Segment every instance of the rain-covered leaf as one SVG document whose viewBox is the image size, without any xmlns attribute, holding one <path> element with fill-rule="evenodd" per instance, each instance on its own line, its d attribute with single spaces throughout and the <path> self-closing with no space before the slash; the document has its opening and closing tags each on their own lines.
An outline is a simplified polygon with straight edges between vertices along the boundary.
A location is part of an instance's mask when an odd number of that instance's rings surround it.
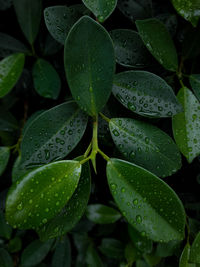
<svg viewBox="0 0 200 267">
<path fill-rule="evenodd" d="M 61 44 L 54 39 L 50 34 L 47 34 L 46 39 L 45 37 L 45 42 L 42 51 L 44 56 L 47 56 L 54 55 L 60 51 L 62 47 L 62 44 Z"/>
<path fill-rule="evenodd" d="M 47 28 L 52 36 L 60 43 L 63 44 L 65 43 L 65 40 L 69 31 L 74 24 L 83 14 L 87 13 L 86 8 L 82 5 L 75 5 L 70 7 L 64 6 L 57 6 L 47 7 L 44 11 L 44 17 Z"/>
<path fill-rule="evenodd" d="M 116 222 L 121 217 L 120 213 L 116 210 L 110 207 L 100 204 L 90 204 L 92 205 L 88 205 L 86 213 L 87 218 L 95 223 L 100 224 L 107 224 Z"/>
<path fill-rule="evenodd" d="M 64 59 L 66 75 L 70 89 L 71 89 L 72 95 L 82 109 L 83 108 L 90 116 L 95 116 L 103 107 L 106 103 L 110 95 L 112 88 L 113 77 L 115 69 L 115 56 L 112 41 L 109 35 L 103 27 L 88 16 L 84 16 L 73 26 L 65 42 L 65 52 Z"/>
<path fill-rule="evenodd" d="M 156 16 L 156 18 L 162 22 L 166 27 L 172 37 L 174 37 L 176 33 L 177 29 L 177 24 L 178 24 L 177 20 L 177 16 L 175 14 L 167 13 L 162 13 Z"/>
<path fill-rule="evenodd" d="M 189 263 L 190 249 L 190 245 L 187 243 L 184 248 L 181 254 L 179 261 L 179 267 L 193 267 L 192 264 Z"/>
<path fill-rule="evenodd" d="M 125 257 L 129 265 L 132 266 L 135 261 L 139 258 L 141 258 L 141 252 L 139 251 L 138 250 L 133 244 L 134 243 L 129 242 L 131 243 L 129 243 L 126 245 L 124 255 L 125 253 Z"/>
<path fill-rule="evenodd" d="M 190 84 L 191 86 L 195 95 L 200 102 L 200 74 L 192 74 L 192 76 L 191 74 L 189 78 Z"/>
<path fill-rule="evenodd" d="M 39 235 L 41 240 L 47 240 L 47 239 L 63 235 L 70 231 L 77 223 L 80 220 L 86 209 L 90 194 L 91 180 L 90 168 L 88 163 L 87 163 L 82 166 L 82 170 L 80 179 L 77 187 L 74 193 L 71 198 L 68 202 L 66 206 L 61 210 L 59 214 L 58 214 L 43 227 L 37 231 Z"/>
<path fill-rule="evenodd" d="M 19 52 L 24 53 L 30 53 L 25 45 L 13 37 L 7 34 L 3 33 L 0 32 L 0 57 L 5 57 L 13 53 Z"/>
<path fill-rule="evenodd" d="M 23 252 L 21 258 L 21 263 L 23 267 L 34 266 L 40 263 L 46 256 L 50 250 L 53 242 L 53 240 L 49 240 L 44 243 L 38 240 L 35 240 L 26 247 Z"/>
<path fill-rule="evenodd" d="M 10 226 L 6 223 L 5 216 L 3 211 L 0 211 L 0 237 L 2 237 L 6 239 L 10 239 L 11 238 L 12 230 L 11 226 Z"/>
<path fill-rule="evenodd" d="M 91 10 L 94 15 L 95 15 L 99 22 L 103 22 L 111 15 L 115 8 L 117 3 L 117 0 L 111 0 L 113 1 L 107 0 L 82 0 L 82 1 L 89 10 Z"/>
<path fill-rule="evenodd" d="M 110 258 L 119 259 L 123 258 L 124 250 L 124 244 L 120 241 L 116 239 L 110 238 L 103 238 L 101 243 L 99 247 L 98 247 L 101 252 L 106 256 Z"/>
<path fill-rule="evenodd" d="M 59 243 L 57 245 L 54 253 L 52 259 L 51 267 L 70 267 L 71 265 L 71 247 L 69 239 L 66 235 L 65 237 L 61 239 Z"/>
<path fill-rule="evenodd" d="M 168 242 L 172 240 L 181 240 L 184 238 L 185 218 L 185 212 L 182 204 L 180 200 L 173 190 L 164 182 L 156 176 L 148 171 L 134 164 L 122 160 L 111 158 L 107 164 L 107 175 L 109 187 L 114 199 L 122 213 L 130 224 L 139 231 L 142 236 L 145 236 L 157 242 Z"/>
<path fill-rule="evenodd" d="M 182 153 L 187 159 L 190 164 L 195 157 L 200 154 L 200 133 L 199 129 L 200 125 L 200 104 L 198 100 L 188 88 L 184 87 L 178 93 L 177 97 L 179 101 L 182 105 L 184 109 L 184 111 L 174 116 L 172 120 L 173 132 L 175 140 L 179 148 Z"/>
<path fill-rule="evenodd" d="M 10 149 L 7 147 L 0 146 L 0 176 L 1 176 L 5 169 L 8 163 L 8 162 L 10 155 Z"/>
<path fill-rule="evenodd" d="M 181 156 L 177 146 L 171 138 L 164 132 L 155 126 L 148 123 L 137 120 L 134 120 L 130 118 L 114 118 L 110 120 L 109 124 L 111 135 L 115 144 L 119 150 L 129 161 L 139 165 L 148 170 L 152 172 L 160 177 L 165 177 L 171 175 L 177 171 L 181 166 Z"/>
<path fill-rule="evenodd" d="M 179 251 L 180 247 L 180 241 L 174 240 L 172 241 L 171 241 L 167 243 L 158 243 L 156 248 L 155 255 L 163 258 L 164 257 L 169 257 L 174 255 L 175 253 L 176 255 L 176 251 Z"/>
<path fill-rule="evenodd" d="M 89 245 L 86 252 L 86 259 L 87 267 L 102 267 L 104 266 L 102 261 L 95 248 L 91 245 Z"/>
<path fill-rule="evenodd" d="M 115 52 L 116 62 L 123 66 L 127 67 L 142 68 L 143 68 L 149 65 L 150 58 L 149 53 L 146 48 L 138 33 L 132 30 L 126 29 L 117 29 L 111 31 L 110 34 L 114 44 L 114 48 Z"/>
<path fill-rule="evenodd" d="M 32 76 L 33 74 L 34 87 L 38 94 L 46 98 L 57 99 L 60 92 L 61 86 L 61 82 L 60 78 L 58 74 L 52 65 L 47 61 L 43 59 L 37 59 L 33 67 Z"/>
<path fill-rule="evenodd" d="M 154 18 L 150 18 L 152 19 L 140 20 L 136 21 L 136 25 L 140 35 L 143 41 L 147 48 L 151 53 L 165 69 L 172 71 L 176 71 L 178 67 L 178 59 L 176 49 L 169 33 L 164 24 L 158 20 Z"/>
<path fill-rule="evenodd" d="M 23 176 L 28 173 L 32 171 L 34 169 L 27 169 L 21 166 L 21 155 L 19 155 L 16 159 L 13 165 L 12 170 L 12 183 L 14 183 L 18 180 Z"/>
<path fill-rule="evenodd" d="M 3 267 L 13 267 L 14 265 L 13 266 L 13 261 L 9 253 L 4 248 L 0 248 L 0 266 Z"/>
<path fill-rule="evenodd" d="M 24 65 L 25 58 L 24 54 L 20 53 L 16 53 L 18 54 L 13 54 L 7 57 L 0 61 L 0 98 L 4 97 L 5 95 L 9 93 L 10 90 L 14 87 L 18 80 L 21 75 Z"/>
<path fill-rule="evenodd" d="M 87 117 L 73 101 L 69 101 L 54 107 L 44 112 L 35 119 L 29 126 L 25 132 L 24 136 L 22 140 L 21 149 L 21 161 L 22 165 L 30 167 L 36 166 L 63 158 L 69 154 L 74 148 L 78 143 L 82 137 L 85 131 L 87 123 Z"/>
<path fill-rule="evenodd" d="M 0 10 L 5 10 L 11 7 L 12 3 L 13 0 L 0 0 Z"/>
<path fill-rule="evenodd" d="M 113 88 L 112 91 L 114 95 L 124 106 L 130 110 L 143 116 L 156 117 L 171 117 L 176 114 L 182 111 L 182 107 L 178 101 L 172 89 L 163 79 L 156 75 L 152 73 L 144 71 L 127 71 L 119 73 L 114 76 Z"/>
<path fill-rule="evenodd" d="M 200 231 L 195 238 L 195 240 L 193 242 L 191 247 L 190 254 L 189 258 L 190 262 L 195 263 L 200 263 Z"/>
<path fill-rule="evenodd" d="M 190 21 L 194 27 L 196 27 L 198 23 L 200 16 L 200 1 L 198 0 L 180 0 L 182 1 L 176 0 L 171 0 L 172 3 L 177 12 L 185 19 L 188 21 Z"/>
<path fill-rule="evenodd" d="M 16 227 L 23 229 L 33 228 L 41 226 L 56 215 L 67 203 L 73 194 L 77 186 L 81 172 L 81 166 L 79 162 L 73 161 L 60 161 L 51 163 L 38 168 L 29 173 L 20 179 L 10 187 L 7 197 L 6 204 L 6 218 L 9 224 L 15 228 Z"/>
<path fill-rule="evenodd" d="M 20 27 L 26 38 L 31 45 L 34 43 L 36 37 L 39 30 L 40 23 L 42 11 L 42 0 L 33 0 L 35 1 L 29 0 L 13 0 L 15 10 Z"/>
</svg>

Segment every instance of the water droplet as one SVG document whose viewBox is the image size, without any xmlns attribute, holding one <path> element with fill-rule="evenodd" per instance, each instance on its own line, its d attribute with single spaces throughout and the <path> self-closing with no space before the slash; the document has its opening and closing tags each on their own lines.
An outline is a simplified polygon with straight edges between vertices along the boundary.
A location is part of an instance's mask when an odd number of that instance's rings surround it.
<svg viewBox="0 0 200 267">
<path fill-rule="evenodd" d="M 47 208 L 46 207 L 45 212 L 49 212 L 49 208 Z"/>
<path fill-rule="evenodd" d="M 18 210 L 22 210 L 23 206 L 22 208 L 22 203 L 20 203 L 17 207 Z"/>
<path fill-rule="evenodd" d="M 134 199 L 133 202 L 134 205 L 137 205 L 138 203 L 138 199 Z"/>
<path fill-rule="evenodd" d="M 140 224 L 142 221 L 142 217 L 139 215 L 137 215 L 136 218 L 137 223 Z"/>
<path fill-rule="evenodd" d="M 31 198 L 29 201 L 29 204 L 32 204 L 33 200 Z"/>
<path fill-rule="evenodd" d="M 131 111 L 136 111 L 136 107 L 133 103 L 129 102 L 128 103 L 127 105 L 128 107 Z"/>
<path fill-rule="evenodd" d="M 122 188 L 121 191 L 123 194 L 125 192 L 125 188 Z"/>
<path fill-rule="evenodd" d="M 142 237 L 146 236 L 146 232 L 144 231 L 142 231 L 141 234 L 141 236 L 144 236 Z"/>
<path fill-rule="evenodd" d="M 110 185 L 110 186 L 112 190 L 115 190 L 117 187 L 117 185 L 113 183 Z"/>
<path fill-rule="evenodd" d="M 72 135 L 73 133 L 74 132 L 70 129 L 68 132 L 69 135 Z"/>
<path fill-rule="evenodd" d="M 120 135 L 118 131 L 115 129 L 111 132 L 116 136 L 119 136 Z"/>
<path fill-rule="evenodd" d="M 42 221 L 42 223 L 47 223 L 47 219 L 45 217 Z"/>
<path fill-rule="evenodd" d="M 60 203 L 58 200 L 56 203 L 56 205 L 57 207 Z"/>
</svg>

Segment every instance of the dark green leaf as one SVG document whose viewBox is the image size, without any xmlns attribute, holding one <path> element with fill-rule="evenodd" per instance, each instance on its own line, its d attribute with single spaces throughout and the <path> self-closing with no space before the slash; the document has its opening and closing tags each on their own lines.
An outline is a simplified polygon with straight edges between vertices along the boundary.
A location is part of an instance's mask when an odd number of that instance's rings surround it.
<svg viewBox="0 0 200 267">
<path fill-rule="evenodd" d="M 140 35 L 143 41 L 147 48 L 163 67 L 168 70 L 172 71 L 176 71 L 178 67 L 178 59 L 176 49 L 169 33 L 166 28 L 164 24 L 158 20 L 153 18 L 154 19 L 149 19 L 138 21 L 136 21 L 136 25 Z"/>
<path fill-rule="evenodd" d="M 149 65 L 150 57 L 149 58 L 149 53 L 143 43 L 138 33 L 132 30 L 124 29 L 118 29 L 110 31 L 110 34 L 114 44 L 115 55 L 116 57 L 116 62 L 126 67 L 143 68 Z"/>
<path fill-rule="evenodd" d="M 155 253 L 155 255 L 163 258 L 164 257 L 169 257 L 175 255 L 173 254 L 177 254 L 175 252 L 179 249 L 180 245 L 180 241 L 172 240 L 174 241 L 171 241 L 167 243 L 158 243 Z"/>
<path fill-rule="evenodd" d="M 28 169 L 21 167 L 21 156 L 18 156 L 15 161 L 12 169 L 12 182 L 14 183 L 18 180 L 23 176 L 27 174 L 32 171 L 32 169 Z"/>
<path fill-rule="evenodd" d="M 25 58 L 24 54 L 18 53 L 9 56 L 0 61 L 0 98 L 4 97 L 5 95 L 9 93 L 10 90 L 14 87 L 18 80 L 21 75 L 24 65 Z"/>
<path fill-rule="evenodd" d="M 21 149 L 21 161 L 23 165 L 30 167 L 36 166 L 63 158 L 71 152 L 78 143 L 82 137 L 85 131 L 87 124 L 87 117 L 78 107 L 73 101 L 69 101 L 54 107 L 44 112 L 35 119 L 29 126 L 25 132 L 22 140 Z"/>
<path fill-rule="evenodd" d="M 152 73 L 144 71 L 126 71 L 115 75 L 114 80 L 113 87 L 112 91 L 115 96 L 125 107 L 134 112 L 143 116 L 158 117 L 170 117 L 182 111 L 182 107 L 178 101 L 172 89 L 163 79 L 156 75 Z"/>
<path fill-rule="evenodd" d="M 89 10 L 91 10 L 94 15 L 95 15 L 99 22 L 103 22 L 111 15 L 115 8 L 117 3 L 117 0 L 108 1 L 106 0 L 82 0 L 82 1 Z"/>
<path fill-rule="evenodd" d="M 196 27 L 198 23 L 200 16 L 200 1 L 198 0 L 180 0 L 182 1 L 176 0 L 171 0 L 172 3 L 177 12 L 185 19 L 188 21 L 190 21 L 194 27 Z"/>
<path fill-rule="evenodd" d="M 179 262 L 179 267 L 192 267 L 192 264 L 189 263 L 190 249 L 190 245 L 187 243 L 184 248 L 180 257 Z M 194 265 L 193 267 L 195 267 Z"/>
<path fill-rule="evenodd" d="M 140 232 L 142 236 L 146 236 L 156 242 L 168 242 L 172 240 L 181 240 L 184 238 L 185 216 L 185 212 L 182 204 L 175 192 L 164 182 L 154 175 L 146 170 L 138 166 L 128 162 L 117 159 L 110 159 L 107 164 L 107 176 L 110 189 L 114 199 L 120 209 L 130 224 Z"/>
<path fill-rule="evenodd" d="M 120 152 L 130 161 L 141 166 L 146 169 L 154 173 L 160 177 L 165 177 L 171 175 L 177 171 L 181 166 L 181 156 L 179 151 L 176 145 L 172 139 L 164 132 L 158 128 L 152 125 L 145 122 L 140 121 L 127 118 L 114 118 L 109 121 L 109 125 L 112 138 Z"/>
<path fill-rule="evenodd" d="M 12 3 L 12 0 L 0 0 L 0 10 L 5 10 L 11 7 Z"/>
<path fill-rule="evenodd" d="M 200 125 L 200 103 L 193 94 L 188 88 L 184 87 L 178 93 L 177 97 L 179 101 L 182 105 L 184 109 L 182 113 L 175 115 L 172 120 L 173 132 L 175 140 L 179 148 L 182 153 L 187 159 L 190 164 L 195 157 L 200 154 L 200 133 L 199 129 Z"/>
<path fill-rule="evenodd" d="M 99 247 L 98 247 L 101 252 L 106 256 L 110 258 L 121 259 L 123 258 L 124 252 L 124 244 L 118 240 L 117 239 L 109 238 L 104 238 L 101 243 Z"/>
<path fill-rule="evenodd" d="M 3 267 L 12 267 L 14 266 L 13 263 L 12 259 L 10 255 L 5 249 L 1 248 L 0 249 L 0 266 Z"/>
<path fill-rule="evenodd" d="M 58 42 L 49 34 L 48 33 L 45 39 L 45 43 L 43 49 L 43 54 L 44 56 L 48 56 L 53 55 L 57 53 L 61 50 L 62 46 L 59 42 Z"/>
<path fill-rule="evenodd" d="M 92 204 L 87 206 L 86 217 L 87 215 L 88 219 L 98 224 L 107 224 L 116 222 L 121 216 L 119 212 L 116 210 L 110 207 L 100 204 Z"/>
<path fill-rule="evenodd" d="M 95 116 L 103 107 L 106 103 L 110 95 L 112 87 L 113 77 L 115 69 L 115 60 L 113 44 L 109 35 L 102 26 L 87 16 L 84 16 L 73 26 L 65 42 L 65 52 L 64 59 L 66 75 L 72 95 L 82 109 L 83 108 L 90 116 Z"/>
<path fill-rule="evenodd" d="M 0 237 L 2 237 L 6 239 L 10 239 L 11 237 L 12 232 L 12 228 L 6 223 L 5 217 L 3 211 L 0 211 Z"/>
<path fill-rule="evenodd" d="M 190 254 L 189 258 L 190 262 L 195 263 L 200 263 L 200 231 L 195 238 L 195 240 L 193 242 L 191 247 Z"/>
<path fill-rule="evenodd" d="M 0 108 L 0 131 L 2 131 L 13 132 L 13 131 L 18 129 L 18 123 L 14 116 L 8 111 L 6 110 L 4 110 Z"/>
<path fill-rule="evenodd" d="M 42 261 L 46 256 L 51 248 L 53 241 L 54 240 L 50 240 L 44 243 L 38 240 L 35 240 L 26 247 L 23 252 L 21 258 L 21 263 L 23 267 L 34 266 Z"/>
<path fill-rule="evenodd" d="M 125 248 L 125 257 L 128 263 L 128 267 L 129 265 L 132 266 L 135 261 L 142 256 L 141 255 L 141 254 L 133 244 L 131 242 L 127 244 Z"/>
<path fill-rule="evenodd" d="M 31 45 L 33 44 L 36 38 L 37 34 L 39 30 L 40 23 L 42 11 L 42 0 L 37 0 L 31 1 L 33 0 L 13 0 L 15 10 L 19 24 L 26 38 Z"/>
<path fill-rule="evenodd" d="M 1 176 L 5 169 L 8 163 L 10 155 L 10 149 L 7 147 L 0 146 L 0 176 Z"/>
<path fill-rule="evenodd" d="M 34 170 L 18 180 L 15 184 L 13 184 L 8 193 L 6 203 L 6 218 L 9 224 L 15 228 L 16 227 L 23 229 L 33 228 L 41 226 L 44 224 L 63 208 L 72 196 L 77 186 L 81 172 L 81 166 L 79 162 L 73 161 L 60 161 L 45 165 Z"/>
<path fill-rule="evenodd" d="M 57 99 L 60 92 L 61 86 L 61 82 L 60 78 L 58 74 L 52 65 L 47 61 L 43 59 L 38 59 L 35 63 L 33 67 L 32 75 L 33 75 L 34 86 L 38 94 L 46 98 Z"/>
<path fill-rule="evenodd" d="M 190 79 L 190 84 L 193 90 L 195 95 L 200 102 L 200 74 L 192 74 L 191 76 L 190 74 L 189 81 Z"/>
<path fill-rule="evenodd" d="M 9 240 L 8 247 L 8 249 L 10 253 L 14 253 L 20 251 L 22 247 L 22 243 L 21 239 L 17 236 L 13 237 L 15 238 Z"/>
<path fill-rule="evenodd" d="M 89 245 L 87 250 L 86 253 L 86 259 L 87 267 L 103 267 L 103 264 L 100 257 L 99 256 L 97 252 L 92 245 Z"/>
<path fill-rule="evenodd" d="M 55 251 L 53 255 L 51 266 L 52 267 L 70 267 L 71 265 L 71 247 L 69 239 L 65 236 L 64 238 L 60 240 L 60 241 L 57 245 Z"/>
</svg>

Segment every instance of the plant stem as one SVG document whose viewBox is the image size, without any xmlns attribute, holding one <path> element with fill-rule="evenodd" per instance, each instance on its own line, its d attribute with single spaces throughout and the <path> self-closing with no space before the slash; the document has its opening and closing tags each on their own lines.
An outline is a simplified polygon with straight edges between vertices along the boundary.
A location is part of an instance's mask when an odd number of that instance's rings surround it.
<svg viewBox="0 0 200 267">
<path fill-rule="evenodd" d="M 84 158 L 86 158 L 91 150 L 92 146 L 92 142 L 91 141 L 85 153 L 84 154 Z"/>
<path fill-rule="evenodd" d="M 92 158 L 90 156 L 80 161 L 80 163 L 81 165 L 85 163 Z"/>
<path fill-rule="evenodd" d="M 110 159 L 104 152 L 99 149 L 98 150 L 98 151 L 106 161 L 109 161 Z"/>
<path fill-rule="evenodd" d="M 98 152 L 98 115 L 94 118 L 93 125 L 93 130 L 92 145 L 92 151 L 90 157 L 91 155 L 91 160 L 96 174 L 96 155 Z"/>
<path fill-rule="evenodd" d="M 101 113 L 99 113 L 102 118 L 109 123 L 110 121 L 110 119 L 100 112 Z"/>
</svg>

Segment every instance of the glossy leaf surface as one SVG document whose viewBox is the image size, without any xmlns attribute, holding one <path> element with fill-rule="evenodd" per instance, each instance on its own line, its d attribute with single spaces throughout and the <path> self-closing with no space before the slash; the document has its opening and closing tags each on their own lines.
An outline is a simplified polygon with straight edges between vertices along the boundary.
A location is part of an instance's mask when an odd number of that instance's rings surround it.
<svg viewBox="0 0 200 267">
<path fill-rule="evenodd" d="M 114 118 L 110 120 L 109 124 L 111 135 L 115 144 L 121 153 L 130 161 L 154 173 L 160 177 L 165 177 L 170 175 L 176 172 L 181 166 L 181 156 L 177 147 L 173 140 L 164 132 L 158 128 L 154 126 L 144 122 L 127 118 Z"/>
<path fill-rule="evenodd" d="M 7 147 L 0 146 L 0 176 L 1 176 L 5 169 L 7 165 L 10 155 L 10 149 Z"/>
<path fill-rule="evenodd" d="M 192 263 L 191 265 L 189 262 L 190 250 L 190 245 L 188 244 L 186 244 L 181 254 L 179 261 L 179 267 L 194 267 Z"/>
<path fill-rule="evenodd" d="M 200 16 L 200 1 L 198 0 L 180 0 L 182 1 L 175 0 L 171 0 L 172 3 L 177 12 L 185 19 L 188 21 L 190 21 L 194 27 L 196 27 L 198 23 Z"/>
<path fill-rule="evenodd" d="M 185 214 L 183 206 L 177 195 L 175 193 L 169 186 L 153 174 L 138 166 L 122 160 L 112 158 L 107 164 L 107 176 L 110 189 L 114 199 L 122 213 L 130 224 L 140 232 L 142 236 L 146 236 L 156 242 L 168 242 L 171 240 L 181 240 L 184 238 Z"/>
<path fill-rule="evenodd" d="M 195 95 L 200 102 L 200 74 L 192 74 L 192 76 L 191 74 L 189 78 L 190 84 L 191 86 Z"/>
<path fill-rule="evenodd" d="M 74 192 L 77 186 L 81 172 L 81 165 L 75 161 L 58 161 L 60 162 L 51 163 L 38 168 L 29 173 L 13 184 L 8 193 L 6 203 L 6 218 L 9 224 L 15 227 L 25 229 L 38 227 L 44 224 L 63 208 Z"/>
<path fill-rule="evenodd" d="M 42 11 L 42 0 L 33 0 L 35 1 L 29 0 L 13 0 L 13 2 L 18 21 L 22 31 L 30 44 L 33 44 L 39 30 L 40 23 Z"/>
<path fill-rule="evenodd" d="M 172 122 L 174 138 L 179 148 L 182 153 L 187 159 L 190 164 L 195 157 L 200 154 L 200 134 L 199 130 L 200 124 L 200 103 L 193 94 L 188 88 L 184 87 L 178 93 L 177 97 L 179 101 L 182 105 L 185 111 L 174 116 Z"/>
<path fill-rule="evenodd" d="M 17 54 L 13 54 L 7 57 L 0 61 L 0 98 L 4 97 L 5 95 L 9 93 L 12 88 L 14 87 L 18 80 L 22 72 L 24 65 L 24 63 L 25 59 L 24 54 L 18 53 Z"/>
<path fill-rule="evenodd" d="M 142 68 L 149 65 L 150 57 L 149 58 L 149 53 L 146 48 L 138 33 L 134 31 L 126 29 L 117 29 L 111 31 L 110 34 L 114 44 L 115 55 L 116 57 L 116 62 L 123 66 L 127 67 Z"/>
<path fill-rule="evenodd" d="M 59 105 L 51 109 L 44 112 L 35 119 L 30 125 L 26 131 L 22 140 L 21 149 L 21 163 L 28 167 L 32 167 L 36 166 L 53 161 L 64 158 L 68 154 L 69 154 L 78 143 L 82 137 L 87 125 L 87 117 L 72 100 Z"/>
<path fill-rule="evenodd" d="M 163 79 L 156 75 L 152 73 L 144 71 L 127 71 L 125 72 L 119 73 L 114 76 L 113 88 L 112 91 L 114 95 L 125 107 L 134 112 L 138 114 L 143 116 L 156 117 L 170 117 L 184 110 L 178 101 L 172 89 Z"/>
<path fill-rule="evenodd" d="M 98 224 L 107 224 L 116 222 L 121 216 L 119 212 L 116 210 L 110 207 L 100 204 L 90 204 L 92 205 L 88 205 L 86 213 L 87 218 L 92 221 Z"/>
<path fill-rule="evenodd" d="M 34 84 L 35 89 L 39 95 L 44 97 L 47 98 L 53 99 L 57 99 L 60 92 L 61 86 L 61 82 L 60 78 L 58 74 L 52 65 L 47 61 L 43 59 L 38 59 L 34 64 L 32 72 Z"/>
<path fill-rule="evenodd" d="M 60 241 L 57 245 L 54 253 L 52 259 L 51 267 L 70 267 L 71 265 L 71 247 L 70 243 L 69 238 L 65 236 L 64 238 L 60 240 Z"/>
<path fill-rule="evenodd" d="M 166 28 L 164 24 L 158 20 L 153 18 L 153 19 L 140 20 L 136 21 L 136 25 L 140 35 L 143 41 L 147 48 L 151 53 L 165 69 L 172 71 L 176 71 L 178 67 L 178 59 L 176 49 L 169 33 Z"/>
<path fill-rule="evenodd" d="M 91 10 L 94 15 L 95 15 L 99 22 L 103 22 L 111 15 L 115 8 L 117 3 L 117 0 L 107 1 L 109 0 L 82 0 L 82 1 L 89 10 Z"/>
<path fill-rule="evenodd" d="M 195 238 L 195 239 L 192 244 L 190 253 L 190 257 L 189 258 L 192 263 L 200 263 L 200 231 Z"/>
<path fill-rule="evenodd" d="M 82 109 L 92 116 L 95 116 L 103 107 L 106 103 L 110 95 L 112 88 L 113 76 L 115 68 L 115 60 L 113 44 L 109 35 L 103 27 L 92 19 L 87 16 L 83 16 L 72 28 L 65 42 L 65 52 L 64 59 L 66 75 L 72 95 Z"/>
</svg>

